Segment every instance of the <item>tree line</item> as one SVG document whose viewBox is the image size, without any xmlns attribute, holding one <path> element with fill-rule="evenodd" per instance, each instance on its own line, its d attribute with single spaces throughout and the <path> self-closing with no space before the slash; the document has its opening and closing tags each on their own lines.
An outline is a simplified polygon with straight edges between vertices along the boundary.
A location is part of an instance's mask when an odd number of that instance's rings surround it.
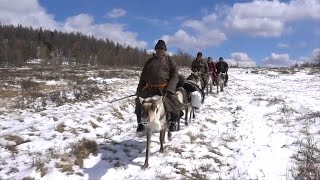
<svg viewBox="0 0 320 180">
<path fill-rule="evenodd" d="M 53 31 L 40 28 L 36 29 L 32 27 L 24 27 L 21 25 L 16 26 L 10 25 L 4 25 L 0 24 L 0 64 L 4 64 L 12 66 L 21 66 L 31 59 L 41 59 L 42 66 L 48 65 L 59 66 L 63 65 L 76 66 L 141 66 L 153 55 L 144 50 L 128 46 L 124 46 L 109 39 L 100 39 L 77 32 L 72 32 L 68 33 L 55 30 Z M 172 57 L 177 63 L 180 66 L 190 66 L 193 59 L 191 55 L 179 49 Z"/>
</svg>

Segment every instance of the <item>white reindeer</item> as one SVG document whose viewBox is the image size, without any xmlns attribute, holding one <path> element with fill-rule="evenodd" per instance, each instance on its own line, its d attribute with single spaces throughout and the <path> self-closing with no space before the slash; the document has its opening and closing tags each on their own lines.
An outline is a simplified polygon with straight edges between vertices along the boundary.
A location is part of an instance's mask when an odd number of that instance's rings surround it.
<svg viewBox="0 0 320 180">
<path fill-rule="evenodd" d="M 226 76 L 226 73 L 221 73 L 221 71 L 218 75 L 217 80 L 217 94 L 219 94 L 219 86 L 220 88 L 220 92 L 223 92 L 224 84 Z"/>
</svg>

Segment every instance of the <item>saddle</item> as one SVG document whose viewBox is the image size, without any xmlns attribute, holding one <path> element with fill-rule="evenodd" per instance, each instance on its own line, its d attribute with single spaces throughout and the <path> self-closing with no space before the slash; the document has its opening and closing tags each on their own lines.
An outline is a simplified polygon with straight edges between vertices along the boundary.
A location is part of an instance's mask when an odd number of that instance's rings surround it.
<svg viewBox="0 0 320 180">
<path fill-rule="evenodd" d="M 186 92 L 187 93 L 189 102 L 191 101 L 191 93 L 195 92 L 196 91 L 200 92 L 202 97 L 201 103 L 202 102 L 204 101 L 204 94 L 202 90 L 197 86 L 199 85 L 197 85 L 191 81 L 186 81 L 183 86 L 183 88 Z"/>
</svg>

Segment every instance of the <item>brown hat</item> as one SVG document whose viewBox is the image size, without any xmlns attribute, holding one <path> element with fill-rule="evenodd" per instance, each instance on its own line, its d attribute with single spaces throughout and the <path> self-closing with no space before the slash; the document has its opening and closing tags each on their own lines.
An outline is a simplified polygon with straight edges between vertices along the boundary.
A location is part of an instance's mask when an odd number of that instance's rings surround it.
<svg viewBox="0 0 320 180">
<path fill-rule="evenodd" d="M 166 45 L 164 41 L 162 40 L 158 40 L 157 44 L 155 46 L 155 50 L 158 49 L 162 49 L 166 51 L 167 51 Z"/>
</svg>

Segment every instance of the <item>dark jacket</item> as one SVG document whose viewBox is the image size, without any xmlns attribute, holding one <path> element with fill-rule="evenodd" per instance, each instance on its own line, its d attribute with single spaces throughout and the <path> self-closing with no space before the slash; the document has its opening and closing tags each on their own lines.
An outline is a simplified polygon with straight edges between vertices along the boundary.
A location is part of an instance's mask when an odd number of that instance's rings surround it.
<svg viewBox="0 0 320 180">
<path fill-rule="evenodd" d="M 143 98 L 146 98 L 155 95 L 163 95 L 162 92 L 163 89 L 173 92 L 173 94 L 167 94 L 163 101 L 164 101 L 164 106 L 167 112 L 170 112 L 178 116 L 179 111 L 187 107 L 179 101 L 175 93 L 176 88 L 179 80 L 178 69 L 174 61 L 170 57 L 166 56 L 162 57 L 158 57 L 154 56 L 154 57 L 149 59 L 145 64 L 141 74 L 140 80 L 137 89 L 137 95 Z M 141 112 L 141 105 L 137 99 L 135 113 L 138 114 Z M 156 87 L 161 84 L 166 84 L 166 86 L 162 86 Z"/>
<path fill-rule="evenodd" d="M 191 70 L 194 72 L 203 72 L 201 73 L 207 74 L 209 70 L 208 69 L 208 64 L 202 59 L 199 60 L 197 59 L 192 62 Z"/>
<path fill-rule="evenodd" d="M 217 73 L 218 75 L 221 71 L 223 73 L 227 73 L 228 71 L 228 64 L 224 61 L 219 61 L 216 65 Z"/>
<path fill-rule="evenodd" d="M 138 95 L 146 85 L 156 85 L 160 84 L 167 83 L 166 87 L 163 89 L 165 89 L 174 93 L 178 82 L 179 81 L 178 76 L 178 69 L 176 63 L 168 56 L 159 57 L 153 56 L 155 57 L 150 58 L 145 64 L 141 74 L 140 80 L 138 86 L 137 91 Z"/>
</svg>

